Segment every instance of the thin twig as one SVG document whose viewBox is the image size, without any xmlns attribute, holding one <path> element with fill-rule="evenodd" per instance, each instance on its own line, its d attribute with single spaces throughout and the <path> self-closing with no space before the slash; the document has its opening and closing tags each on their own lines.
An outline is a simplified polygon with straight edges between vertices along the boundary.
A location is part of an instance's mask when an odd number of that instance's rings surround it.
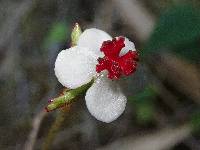
<svg viewBox="0 0 200 150">
<path fill-rule="evenodd" d="M 44 119 L 47 113 L 43 110 L 44 111 L 39 112 L 35 117 L 33 120 L 33 127 L 29 135 L 29 137 L 26 143 L 25 142 L 25 146 L 24 149 L 27 150 L 33 150 L 35 143 L 35 142 L 37 138 L 38 133 L 41 123 Z"/>
</svg>

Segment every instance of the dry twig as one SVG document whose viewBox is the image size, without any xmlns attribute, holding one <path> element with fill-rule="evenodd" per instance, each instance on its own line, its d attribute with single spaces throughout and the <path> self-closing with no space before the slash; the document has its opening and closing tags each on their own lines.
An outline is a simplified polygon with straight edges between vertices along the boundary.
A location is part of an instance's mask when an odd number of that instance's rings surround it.
<svg viewBox="0 0 200 150">
<path fill-rule="evenodd" d="M 190 136 L 191 130 L 190 126 L 186 125 L 183 126 L 178 128 L 173 129 L 169 128 L 170 129 L 164 129 L 155 133 L 135 138 L 136 137 L 130 137 L 122 139 L 120 139 L 109 145 L 99 149 L 100 150 L 108 150 L 112 149 L 119 150 L 123 149 L 126 150 L 133 150 L 131 149 L 138 150 L 161 150 L 169 148 L 173 146 L 186 138 Z"/>
<path fill-rule="evenodd" d="M 198 69 L 194 65 L 187 62 L 177 57 L 170 54 L 165 54 L 161 56 L 160 56 L 157 58 L 151 59 L 149 62 L 151 68 L 155 70 L 157 74 L 162 80 L 166 80 L 172 85 L 179 91 L 183 93 L 187 96 L 189 97 L 195 102 L 199 104 L 200 104 L 200 74 Z"/>
<path fill-rule="evenodd" d="M 26 141 L 24 149 L 27 150 L 33 150 L 37 137 L 40 126 L 47 113 L 44 111 L 42 111 L 38 113 L 33 120 L 33 126 L 28 138 L 27 143 Z"/>
<path fill-rule="evenodd" d="M 120 11 L 122 18 L 125 22 L 131 26 L 136 33 L 138 38 L 142 41 L 145 41 L 149 36 L 154 26 L 155 20 L 153 16 L 152 17 L 148 11 L 143 7 L 139 1 L 135 0 L 112 0 L 115 5 Z"/>
</svg>

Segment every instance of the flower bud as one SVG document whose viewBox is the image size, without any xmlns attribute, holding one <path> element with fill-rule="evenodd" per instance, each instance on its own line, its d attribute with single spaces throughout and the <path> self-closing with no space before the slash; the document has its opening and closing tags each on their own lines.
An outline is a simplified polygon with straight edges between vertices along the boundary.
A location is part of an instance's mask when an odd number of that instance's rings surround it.
<svg viewBox="0 0 200 150">
<path fill-rule="evenodd" d="M 81 29 L 78 23 L 75 23 L 75 24 L 72 30 L 71 37 L 71 46 L 73 46 L 77 45 L 78 40 L 80 36 L 82 33 Z"/>
</svg>

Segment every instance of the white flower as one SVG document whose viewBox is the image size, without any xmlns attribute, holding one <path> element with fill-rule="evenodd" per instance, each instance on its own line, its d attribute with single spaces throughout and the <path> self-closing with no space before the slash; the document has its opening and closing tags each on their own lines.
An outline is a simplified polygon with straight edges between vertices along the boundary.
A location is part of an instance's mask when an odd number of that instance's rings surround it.
<svg viewBox="0 0 200 150">
<path fill-rule="evenodd" d="M 92 28 L 84 31 L 79 38 L 77 45 L 68 49 L 61 51 L 58 55 L 55 64 L 55 73 L 60 83 L 64 86 L 73 89 L 77 88 L 81 86 L 90 82 L 94 78 L 96 79 L 93 84 L 88 90 L 85 97 L 87 107 L 89 111 L 95 118 L 99 120 L 107 123 L 111 122 L 117 118 L 122 114 L 125 109 L 126 104 L 127 100 L 123 93 L 121 91 L 119 86 L 116 81 L 111 80 L 104 74 L 99 75 L 96 71 L 96 65 L 99 63 L 98 58 L 100 57 L 104 57 L 104 53 L 100 49 L 103 42 L 108 40 L 112 40 L 112 37 L 105 32 L 98 29 Z M 135 51 L 135 47 L 133 43 L 132 44 L 126 37 L 124 41 L 125 47 L 124 46 L 119 55 L 122 56 L 130 50 Z"/>
</svg>

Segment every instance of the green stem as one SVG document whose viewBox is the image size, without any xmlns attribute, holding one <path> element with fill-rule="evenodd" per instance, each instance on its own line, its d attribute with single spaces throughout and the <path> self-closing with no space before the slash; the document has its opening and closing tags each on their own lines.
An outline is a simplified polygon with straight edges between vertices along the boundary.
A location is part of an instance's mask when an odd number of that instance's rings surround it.
<svg viewBox="0 0 200 150">
<path fill-rule="evenodd" d="M 65 112 L 68 111 L 69 111 L 70 108 L 64 108 L 64 110 L 62 110 L 57 114 L 56 118 L 51 127 L 47 135 L 44 140 L 44 142 L 42 146 L 42 150 L 49 150 L 51 146 L 53 141 L 54 141 L 55 137 L 60 129 L 62 125 L 65 120 L 67 115 L 69 114 Z"/>
<path fill-rule="evenodd" d="M 64 92 L 64 94 L 58 97 L 51 100 L 51 101 L 46 108 L 45 108 L 47 112 L 51 111 L 64 106 L 67 104 L 71 103 L 74 99 L 76 97 L 83 93 L 90 87 L 93 82 L 93 80 L 87 84 L 84 85 L 78 88 L 67 91 Z"/>
</svg>

